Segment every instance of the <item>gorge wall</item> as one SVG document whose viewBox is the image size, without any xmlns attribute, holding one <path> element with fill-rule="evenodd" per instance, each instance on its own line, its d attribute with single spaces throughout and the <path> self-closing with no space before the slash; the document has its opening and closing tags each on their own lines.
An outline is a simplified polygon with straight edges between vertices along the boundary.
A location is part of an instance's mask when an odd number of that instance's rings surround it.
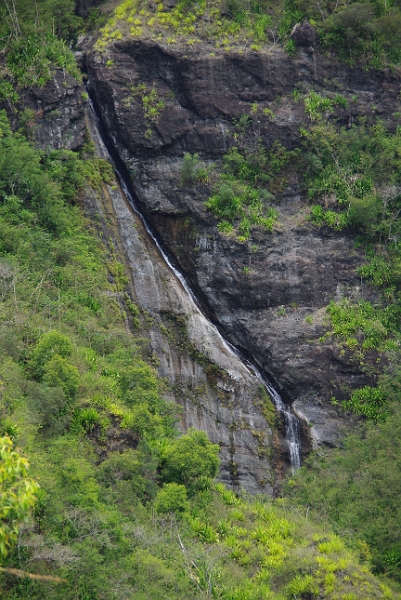
<svg viewBox="0 0 401 600">
<path fill-rule="evenodd" d="M 313 226 L 308 219 L 308 203 L 294 174 L 277 191 L 274 202 L 279 212 L 279 224 L 272 233 L 257 227 L 248 241 L 242 242 L 218 232 L 215 218 L 205 210 L 208 189 L 200 184 L 190 187 L 181 184 L 180 175 L 184 152 L 197 153 L 207 164 L 218 163 L 229 147 L 235 145 L 235 120 L 250 112 L 257 102 L 257 124 L 254 132 L 269 149 L 277 139 L 288 149 L 300 145 L 299 127 L 308 122 L 302 103 L 294 101 L 293 90 L 339 92 L 349 100 L 348 109 L 338 109 L 332 116 L 339 124 L 350 125 L 356 115 L 379 115 L 390 129 L 394 129 L 399 102 L 400 76 L 395 72 L 366 72 L 358 68 L 351 69 L 321 55 L 312 48 L 299 50 L 293 59 L 280 48 L 267 52 L 227 52 L 199 44 L 195 49 L 162 45 L 149 41 L 118 42 L 102 55 L 89 51 L 86 56 L 86 69 L 106 127 L 115 147 L 129 170 L 135 191 L 147 215 L 214 317 L 236 345 L 244 348 L 277 383 L 282 394 L 309 426 L 313 444 L 336 444 L 344 419 L 331 404 L 330 397 L 344 398 L 348 389 L 365 385 L 370 381 L 348 355 L 331 341 L 318 341 L 327 329 L 324 321 L 325 309 L 330 300 L 345 297 L 372 297 L 372 292 L 355 273 L 365 259 L 355 248 L 352 236 Z M 154 122 L 149 121 L 138 91 L 141 86 L 163 99 L 164 107 Z"/>
<path fill-rule="evenodd" d="M 205 431 L 213 442 L 219 444 L 221 464 L 219 478 L 231 487 L 246 489 L 252 492 L 273 492 L 276 480 L 285 462 L 288 451 L 279 429 L 283 429 L 284 423 L 275 422 L 273 407 L 259 380 L 248 369 L 223 340 L 217 330 L 202 313 L 165 261 L 138 215 L 133 211 L 122 188 L 116 181 L 116 185 L 105 185 L 100 196 L 91 193 L 85 199 L 85 210 L 89 217 L 101 224 L 102 239 L 106 240 L 110 251 L 116 253 L 124 262 L 128 276 L 128 295 L 141 308 L 140 327 L 147 342 L 147 350 L 159 373 L 166 383 L 165 396 L 183 406 L 181 426 L 185 430 L 194 427 Z M 92 137 L 98 153 L 105 159 L 109 157 L 93 118 L 93 114 L 89 112 L 88 117 Z M 127 316 L 127 327 L 133 325 Z"/>
<path fill-rule="evenodd" d="M 290 150 L 300 145 L 299 128 L 308 121 L 302 103 L 294 101 L 293 89 L 339 92 L 350 100 L 349 106 L 332 114 L 340 124 L 349 125 L 356 115 L 379 115 L 390 129 L 395 129 L 401 79 L 396 72 L 367 73 L 330 61 L 311 49 L 300 49 L 293 59 L 279 49 L 268 52 L 226 52 L 205 46 L 174 48 L 147 41 L 117 43 L 103 54 L 94 53 L 89 40 L 77 57 L 90 79 L 90 90 L 99 108 L 108 137 L 129 171 L 134 192 L 143 210 L 190 283 L 208 316 L 271 377 L 282 395 L 303 422 L 303 453 L 320 444 L 337 445 L 342 428 L 348 420 L 331 404 L 330 397 L 345 398 L 348 389 L 370 383 L 366 374 L 331 339 L 319 340 L 326 331 L 325 308 L 330 300 L 345 297 L 372 297 L 373 293 L 355 273 L 365 258 L 354 246 L 353 236 L 313 226 L 308 219 L 309 204 L 294 173 L 277 187 L 274 202 L 280 215 L 272 234 L 262 227 L 253 229 L 250 240 L 243 242 L 218 232 L 216 219 L 204 208 L 208 193 L 207 185 L 184 186 L 180 180 L 184 153 L 197 153 L 206 164 L 219 166 L 223 154 L 236 143 L 234 123 L 257 102 L 257 120 L 252 135 L 260 138 L 269 149 L 277 139 Z M 124 260 L 129 278 L 129 297 L 141 307 L 141 326 L 160 373 L 167 383 L 166 394 L 184 406 L 182 428 L 193 426 L 206 430 L 211 439 L 221 445 L 221 479 L 234 486 L 271 493 L 288 459 L 281 418 L 271 419 L 271 407 L 260 390 L 260 383 L 222 345 L 218 335 L 190 303 L 178 282 L 174 280 L 118 188 L 104 188 L 101 199 L 88 195 L 84 204 L 88 216 L 99 224 L 104 238 Z M 43 147 L 81 147 L 85 137 L 85 88 L 57 71 L 53 80 L 40 90 L 30 90 L 23 102 L 33 110 L 32 132 L 35 142 Z M 165 105 L 156 120 L 148 120 L 137 86 L 154 89 Z"/>
</svg>

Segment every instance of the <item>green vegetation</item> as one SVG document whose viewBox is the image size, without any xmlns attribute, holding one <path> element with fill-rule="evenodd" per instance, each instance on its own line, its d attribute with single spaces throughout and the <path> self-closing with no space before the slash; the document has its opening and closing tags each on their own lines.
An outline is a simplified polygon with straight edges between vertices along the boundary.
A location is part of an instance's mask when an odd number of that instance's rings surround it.
<svg viewBox="0 0 401 600">
<path fill-rule="evenodd" d="M 303 130 L 306 154 L 306 169 L 305 186 L 311 199 L 318 199 L 325 205 L 326 210 L 319 206 L 312 208 L 312 216 L 314 221 L 319 224 L 325 223 L 333 228 L 338 229 L 348 226 L 363 234 L 367 241 L 371 243 L 378 242 L 389 250 L 393 247 L 392 240 L 398 236 L 398 217 L 401 177 L 399 168 L 401 145 L 401 130 L 391 134 L 380 121 L 370 125 L 362 120 L 350 129 L 337 129 L 331 124 L 324 121 L 311 127 L 309 131 Z M 326 208 L 327 203 L 331 209 Z"/>
<path fill-rule="evenodd" d="M 203 184 L 207 183 L 209 178 L 209 174 L 208 170 L 202 163 L 199 158 L 198 154 L 191 155 L 190 153 L 185 153 L 183 159 L 181 171 L 181 182 L 184 186 L 197 184 L 195 183 Z"/>
<path fill-rule="evenodd" d="M 43 31 L 42 27 L 50 31 L 59 38 L 67 41 L 74 40 L 82 29 L 84 21 L 75 15 L 75 5 L 74 0 L 43 0 L 35 6 L 35 4 L 26 0 L 4 0 L 0 6 L 1 14 L 2 39 L 4 42 L 4 36 L 9 36 L 16 39 L 20 38 L 24 33 L 36 31 L 36 32 Z"/>
<path fill-rule="evenodd" d="M 222 172 L 205 167 L 197 154 L 191 156 L 188 152 L 184 155 L 181 173 L 182 185 L 210 184 L 211 194 L 205 205 L 219 220 L 217 226 L 220 232 L 228 235 L 236 233 L 240 241 L 249 240 L 253 226 L 260 226 L 272 231 L 278 217 L 278 211 L 267 203 L 273 199 L 273 193 L 268 190 L 276 191 L 282 187 L 285 181 L 284 170 L 289 161 L 297 155 L 296 151 L 290 152 L 277 142 L 269 150 L 264 146 L 258 134 L 256 123 L 259 107 L 255 103 L 251 108 L 251 116 L 244 114 L 235 123 L 235 130 L 233 136 L 236 145 L 230 148 L 223 158 Z M 274 118 L 272 111 L 267 108 L 269 118 Z"/>
<path fill-rule="evenodd" d="M 20 578 L 5 573 L 0 580 L 4 600 L 53 598 L 103 600 L 115 598 L 197 598 L 290 600 L 294 594 L 315 593 L 324 598 L 366 597 L 388 599 L 395 597 L 330 533 L 322 533 L 284 503 L 245 500 L 212 482 L 218 468 L 217 447 L 210 443 L 204 433 L 191 430 L 180 438 L 174 426 L 179 409 L 163 399 L 163 384 L 142 356 L 143 341 L 127 331 L 121 309 L 128 295 L 122 266 L 100 246 L 75 204 L 82 185 L 97 163 L 66 151 L 46 153 L 35 151 L 20 133 L 12 133 L 3 114 L 1 119 L 0 162 L 0 281 L 1 285 L 0 370 L 1 375 L 0 434 L 8 433 L 5 461 L 12 461 L 17 469 L 7 468 L 7 478 L 0 481 L 1 495 L 10 482 L 16 509 L 4 526 L 7 556 L 2 550 L 2 567 L 61 577 L 66 583 Z M 21 445 L 31 461 L 31 477 L 40 483 L 40 489 L 26 477 L 26 462 L 12 450 L 12 443 Z M 274 418 L 270 400 L 260 395 L 270 421 Z M 20 526 L 37 496 L 30 522 Z M 140 314 L 131 300 L 136 323 L 140 327 Z M 18 524 L 21 530 L 15 546 Z"/>
<path fill-rule="evenodd" d="M 56 2 L 52 0 L 45 0 L 39 3 L 34 3 L 23 0 L 3 1 L 0 6 L 0 46 L 5 55 L 0 68 L 0 100 L 6 99 L 14 103 L 18 101 L 19 96 L 18 89 L 23 87 L 42 86 L 52 77 L 52 68 L 57 67 L 77 78 L 81 77 L 74 57 L 66 42 L 73 40 L 82 26 L 82 22 L 74 13 L 75 4 L 73 0 L 64 0 Z"/>
<path fill-rule="evenodd" d="M 331 97 L 327 96 L 325 97 L 312 91 L 305 97 L 304 103 L 305 105 L 305 111 L 308 115 L 311 121 L 320 120 L 326 112 L 326 114 L 333 112 L 335 106 L 343 108 L 347 108 L 348 103 L 346 98 L 338 94 L 332 94 Z M 300 99 L 295 95 L 295 100 Z"/>
<path fill-rule="evenodd" d="M 303 131 L 306 153 L 289 152 L 278 144 L 268 150 L 259 140 L 257 103 L 235 123 L 234 144 L 224 157 L 219 174 L 195 155 L 185 154 L 181 174 L 182 186 L 211 186 L 207 208 L 217 217 L 219 231 L 247 240 L 257 225 L 272 230 L 279 215 L 268 202 L 285 183 L 285 173 L 294 157 L 300 162 L 312 200 L 311 222 L 318 225 L 358 232 L 370 260 L 360 273 L 383 292 L 383 301 L 373 304 L 362 299 L 329 305 L 330 334 L 378 379 L 378 386 L 355 391 L 343 406 L 370 419 L 365 429 L 345 442 L 345 448 L 315 458 L 290 486 L 294 500 L 249 499 L 213 482 L 218 468 L 218 447 L 210 443 L 204 433 L 192 430 L 180 437 L 176 425 L 181 410 L 164 399 L 165 386 L 147 360 L 141 313 L 130 297 L 124 266 L 101 244 L 77 205 L 86 184 L 99 191 L 104 181 L 113 182 L 112 166 L 83 150 L 80 155 L 67 151 L 46 152 L 35 150 L 23 136 L 33 115 L 20 114 L 21 133 L 12 133 L 4 114 L 0 115 L 0 509 L 0 566 L 60 577 L 67 583 L 0 576 L 0 590 L 5 600 L 53 598 L 63 600 L 153 599 L 288 600 L 296 598 L 347 600 L 397 597 L 368 571 L 371 557 L 376 570 L 397 580 L 401 564 L 398 531 L 399 519 L 399 369 L 399 179 L 400 133 L 388 133 L 382 124 L 360 122 L 347 132 L 327 124 L 325 118 L 348 106 L 343 95 L 310 93 L 303 98 L 311 129 Z M 296 46 L 288 37 L 289 28 L 306 14 L 317 23 L 325 49 L 336 49 L 343 59 L 375 65 L 398 61 L 397 8 L 370 4 L 321 5 L 317 15 L 307 2 L 265 3 L 180 2 L 169 9 L 156 0 L 155 7 L 135 1 L 121 3 L 97 42 L 100 50 L 115 38 L 143 35 L 173 43 L 193 44 L 205 38 L 218 47 L 258 48 L 276 39 L 278 26 L 288 54 L 296 54 Z M 38 3 L 19 0 L 2 3 L 0 10 L 3 51 L 0 98 L 17 103 L 19 87 L 45 84 L 55 66 L 78 76 L 69 48 L 84 24 L 73 14 L 73 0 L 43 0 Z M 131 87 L 126 102 L 140 102 L 150 138 L 167 102 L 155 87 Z M 209 376 L 216 377 L 216 368 L 191 347 L 185 335 L 185 321 L 177 320 L 166 334 L 202 362 Z M 258 402 L 272 428 L 277 415 L 263 387 Z M 368 358 L 386 355 L 389 373 Z M 135 335 L 126 330 L 125 311 L 129 314 Z M 311 523 L 309 506 L 323 525 Z M 271 107 L 262 110 L 271 122 L 275 118 Z M 88 22 L 94 26 L 100 21 L 94 10 Z M 29 457 L 31 480 L 27 475 L 27 462 L 19 448 Z M 351 550 L 330 528 L 349 542 Z M 294 101 L 302 99 L 295 89 Z"/>
<path fill-rule="evenodd" d="M 360 432 L 354 434 L 345 440 L 343 449 L 332 450 L 313 457 L 302 470 L 298 477 L 290 482 L 290 492 L 300 505 L 312 507 L 312 518 L 318 517 L 323 521 L 329 520 L 337 532 L 348 537 L 353 546 L 368 558 L 370 552 L 376 570 L 387 574 L 400 581 L 401 552 L 398 531 L 401 515 L 401 464 L 400 460 L 401 418 L 399 399 L 399 373 L 396 379 L 398 390 L 398 401 L 390 404 L 387 410 L 387 420 L 377 425 L 369 424 Z"/>
<path fill-rule="evenodd" d="M 282 36 L 286 37 L 294 25 L 306 19 L 317 28 L 320 43 L 324 50 L 334 52 L 343 60 L 352 65 L 361 60 L 368 68 L 381 68 L 387 63 L 399 64 L 401 59 L 401 11 L 396 1 L 383 2 L 375 0 L 353 1 L 340 0 L 334 4 L 328 0 L 324 0 L 318 4 L 304 0 L 286 0 L 284 13 L 281 19 L 280 28 Z"/>
<path fill-rule="evenodd" d="M 237 224 L 240 241 L 245 241 L 251 236 L 251 227 L 259 225 L 265 227 L 271 232 L 279 214 L 274 207 L 266 207 L 267 201 L 272 199 L 273 195 L 266 189 L 267 185 L 284 166 L 289 159 L 289 155 L 281 145 L 276 143 L 269 152 L 259 141 L 255 149 L 232 147 L 223 158 L 223 172 L 214 186 L 212 195 L 206 203 L 206 207 L 220 220 L 218 226 L 221 232 L 229 233 L 233 227 Z"/>
<path fill-rule="evenodd" d="M 302 173 L 304 188 L 312 202 L 310 217 L 313 225 L 354 234 L 359 248 L 365 251 L 366 263 L 358 271 L 360 277 L 376 289 L 376 300 L 366 299 L 363 286 L 358 294 L 348 295 L 344 289 L 344 298 L 339 302 L 331 302 L 327 309 L 327 332 L 322 339 L 330 337 L 339 344 L 341 352 L 357 362 L 375 383 L 349 392 L 349 398 L 341 402 L 342 408 L 365 418 L 359 430 L 345 440 L 343 448 L 315 453 L 309 460 L 298 475 L 289 482 L 287 493 L 303 507 L 312 508 L 312 517 L 331 524 L 337 533 L 346 537 L 351 545 L 374 564 L 375 570 L 400 581 L 400 552 L 399 539 L 394 533 L 400 521 L 398 441 L 400 422 L 400 346 L 401 339 L 400 316 L 400 246 L 401 182 L 400 178 L 401 130 L 390 131 L 377 119 L 357 119 L 349 129 L 334 124 L 334 110 L 345 108 L 344 100 L 312 92 L 303 98 L 310 122 L 309 127 L 301 130 L 302 150 L 297 167 Z M 299 583 L 299 592 L 314 583 L 306 580 Z M 302 95 L 297 92 L 293 99 L 300 100 Z"/>
<path fill-rule="evenodd" d="M 130 94 L 123 99 L 126 106 L 130 107 L 136 96 L 139 96 L 142 107 L 143 108 L 144 120 L 148 127 L 146 131 L 145 137 L 151 137 L 153 130 L 153 126 L 158 122 L 161 113 L 165 107 L 165 101 L 163 97 L 159 96 L 158 92 L 154 87 L 148 90 L 144 84 L 139 84 L 135 86 L 130 86 Z"/>
<path fill-rule="evenodd" d="M 127 36 L 138 37 L 151 37 L 165 41 L 169 44 L 183 43 L 189 45 L 205 39 L 211 42 L 217 47 L 222 47 L 226 49 L 233 45 L 251 46 L 255 50 L 268 41 L 268 34 L 272 20 L 266 9 L 268 5 L 262 0 L 256 0 L 250 4 L 240 0 L 231 0 L 227 6 L 220 0 L 210 2 L 202 1 L 196 4 L 187 0 L 182 0 L 172 7 L 168 7 L 160 0 L 155 0 L 155 10 L 140 0 L 124 0 L 114 11 L 113 16 L 101 30 L 101 35 L 96 45 L 98 50 L 103 51 L 111 41 L 122 39 Z"/>
<path fill-rule="evenodd" d="M 401 177 L 400 173 L 401 131 L 390 133 L 380 121 L 368 124 L 363 118 L 349 129 L 337 128 L 319 115 L 317 124 L 312 124 L 309 130 L 302 130 L 304 150 L 302 164 L 304 175 L 304 185 L 310 198 L 316 202 L 311 209 L 311 221 L 319 226 L 326 226 L 336 230 L 347 229 L 357 234 L 359 246 L 365 248 L 367 263 L 359 269 L 359 274 L 382 292 L 382 300 L 375 304 L 363 299 L 345 299 L 338 303 L 331 302 L 327 310 L 330 321 L 330 328 L 326 336 L 333 336 L 342 344 L 344 351 L 349 350 L 364 369 L 380 382 L 377 389 L 367 387 L 352 394 L 349 401 L 344 403 L 345 408 L 377 421 L 386 414 L 387 396 L 380 387 L 384 361 L 379 360 L 373 363 L 369 356 L 373 351 L 386 356 L 391 366 L 387 370 L 392 371 L 399 361 L 401 308 L 399 294 L 401 254 L 398 240 L 401 232 L 399 218 L 401 207 Z M 315 107 L 323 104 L 316 93 L 313 98 Z"/>
<path fill-rule="evenodd" d="M 3 561 L 12 547 L 14 546 L 18 538 L 19 526 L 28 518 L 30 508 L 34 505 L 39 487 L 35 482 L 27 477 L 28 467 L 28 461 L 17 451 L 13 449 L 13 443 L 9 437 L 0 437 L 0 444 L 0 560 Z"/>
<path fill-rule="evenodd" d="M 96 47 L 102 52 L 110 42 L 128 37 L 148 37 L 171 44 L 179 43 L 189 45 L 205 40 L 218 47 L 228 50 L 232 48 L 258 50 L 271 47 L 280 40 L 289 55 L 296 55 L 297 46 L 289 36 L 294 25 L 306 19 L 317 29 L 319 42 L 325 51 L 334 53 L 351 65 L 362 61 L 367 68 L 381 68 L 387 64 L 399 64 L 401 59 L 401 11 L 395 0 L 380 2 L 376 0 L 367 0 L 360 2 L 340 0 L 334 4 L 326 0 L 317 4 L 304 0 L 287 0 L 283 3 L 275 1 L 267 3 L 263 0 L 256 0 L 250 3 L 243 0 L 230 0 L 227 5 L 220 0 L 195 2 L 182 0 L 170 8 L 161 0 L 155 0 L 155 8 L 139 0 L 125 0 L 120 3 L 102 30 Z"/>
</svg>

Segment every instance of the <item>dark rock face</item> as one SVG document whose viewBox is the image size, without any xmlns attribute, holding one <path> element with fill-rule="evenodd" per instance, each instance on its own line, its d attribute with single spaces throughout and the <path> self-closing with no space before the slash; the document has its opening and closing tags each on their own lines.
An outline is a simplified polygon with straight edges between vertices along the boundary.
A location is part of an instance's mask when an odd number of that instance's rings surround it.
<svg viewBox="0 0 401 600">
<path fill-rule="evenodd" d="M 307 203 L 300 193 L 298 180 L 288 181 L 276 197 L 280 225 L 273 234 L 260 229 L 254 231 L 249 242 L 241 243 L 218 232 L 215 219 L 203 208 L 208 190 L 201 186 L 183 187 L 179 180 L 184 152 L 197 153 L 207 162 L 219 160 L 229 147 L 235 145 L 233 120 L 250 111 L 251 104 L 258 102 L 258 134 L 269 148 L 277 139 L 289 149 L 299 145 L 299 128 L 307 119 L 301 102 L 294 102 L 291 93 L 296 86 L 303 91 L 324 89 L 358 99 L 333 116 L 344 124 L 350 124 L 356 114 L 379 114 L 390 128 L 396 128 L 391 116 L 398 106 L 399 82 L 395 73 L 364 73 L 302 50 L 291 60 L 280 48 L 273 53 L 232 53 L 211 51 L 208 47 L 175 49 L 150 42 L 133 42 L 119 43 L 102 57 L 89 52 L 86 67 L 109 134 L 130 172 L 137 195 L 151 220 L 200 295 L 234 342 L 246 349 L 277 382 L 283 395 L 309 424 L 314 443 L 335 444 L 342 419 L 329 401 L 332 396 L 343 397 L 343 386 L 356 387 L 368 383 L 367 377 L 333 343 L 317 341 L 327 329 L 324 323 L 324 308 L 330 300 L 349 295 L 367 297 L 370 293 L 354 272 L 364 259 L 354 250 L 351 236 L 312 227 L 307 219 Z M 152 123 L 147 117 L 139 93 L 131 93 L 140 84 L 155 90 L 166 106 Z M 263 114 L 263 108 L 273 108 L 274 120 Z M 111 58 L 114 67 L 108 69 L 104 64 Z"/>
<path fill-rule="evenodd" d="M 83 18 L 87 18 L 91 9 L 96 7 L 100 5 L 103 1 L 104 0 L 76 0 L 75 7 L 75 11 L 77 15 L 83 17 Z"/>
<path fill-rule="evenodd" d="M 316 41 L 316 31 L 312 25 L 306 21 L 301 24 L 296 24 L 293 29 L 291 33 L 290 37 L 298 47 L 310 47 L 315 45 Z"/>
<path fill-rule="evenodd" d="M 30 113 L 26 125 L 28 135 L 34 142 L 36 146 L 43 148 L 57 149 L 64 148 L 75 150 L 81 147 L 84 143 L 85 127 L 84 109 L 85 103 L 85 90 L 82 84 L 67 73 L 57 68 L 54 72 L 52 79 L 46 83 L 43 87 L 24 90 L 20 93 L 20 99 L 17 105 L 18 112 L 11 106 L 4 103 L 3 106 L 6 110 L 13 127 L 17 128 L 21 123 L 21 110 L 29 109 Z"/>
</svg>

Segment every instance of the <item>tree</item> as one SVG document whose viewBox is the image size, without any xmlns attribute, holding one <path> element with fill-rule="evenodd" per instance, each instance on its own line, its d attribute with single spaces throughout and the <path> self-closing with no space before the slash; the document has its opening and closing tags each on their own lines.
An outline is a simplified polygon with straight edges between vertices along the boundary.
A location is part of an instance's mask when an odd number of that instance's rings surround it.
<svg viewBox="0 0 401 600">
<path fill-rule="evenodd" d="M 178 513 L 183 513 L 189 509 L 189 504 L 187 498 L 187 494 L 185 486 L 175 483 L 166 483 L 159 492 L 155 501 L 155 509 L 158 514 Z"/>
<path fill-rule="evenodd" d="M 165 448 L 161 458 L 161 477 L 163 481 L 168 483 L 173 482 L 181 484 L 186 486 L 188 490 L 194 491 L 202 486 L 202 481 L 206 478 L 213 478 L 216 476 L 219 464 L 218 452 L 220 446 L 210 443 L 205 432 L 190 429 L 187 434 L 182 437 Z"/>
<path fill-rule="evenodd" d="M 70 365 L 66 359 L 56 354 L 51 360 L 47 362 L 44 368 L 44 373 L 43 380 L 50 387 L 61 387 L 68 398 L 71 398 L 75 396 L 78 389 L 80 379 L 77 367 Z"/>
<path fill-rule="evenodd" d="M 31 479 L 27 477 L 28 469 L 28 461 L 17 450 L 13 450 L 13 443 L 9 437 L 2 437 L 0 440 L 0 562 L 6 557 L 12 547 L 16 543 L 18 536 L 18 532 L 20 524 L 27 519 L 36 500 L 36 494 L 40 486 Z"/>
<path fill-rule="evenodd" d="M 43 335 L 37 343 L 32 355 L 29 365 L 33 375 L 40 380 L 43 376 L 45 372 L 45 365 L 49 362 L 56 356 L 60 357 L 64 359 L 72 354 L 72 344 L 70 338 L 55 331 L 51 331 L 48 333 Z"/>
</svg>

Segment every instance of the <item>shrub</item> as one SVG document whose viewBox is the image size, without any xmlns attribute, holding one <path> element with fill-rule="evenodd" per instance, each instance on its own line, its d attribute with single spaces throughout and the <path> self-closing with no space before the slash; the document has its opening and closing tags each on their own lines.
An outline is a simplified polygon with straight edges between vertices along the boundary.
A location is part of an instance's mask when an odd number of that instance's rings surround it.
<svg viewBox="0 0 401 600">
<path fill-rule="evenodd" d="M 0 529 L 0 558 L 2 562 L 18 539 L 18 535 L 19 525 L 28 517 L 31 507 L 34 505 L 39 487 L 35 482 L 27 477 L 28 467 L 28 461 L 17 451 L 13 449 L 13 443 L 9 437 L 0 437 Z"/>
<path fill-rule="evenodd" d="M 197 182 L 206 183 L 208 179 L 208 172 L 202 163 L 199 158 L 199 154 L 196 153 L 192 155 L 189 153 L 185 153 L 183 159 L 181 170 L 181 181 L 182 185 L 191 185 Z"/>
<path fill-rule="evenodd" d="M 28 405 L 33 414 L 33 420 L 39 422 L 42 431 L 48 436 L 53 435 L 60 434 L 64 429 L 68 423 L 69 417 L 66 413 L 66 409 L 68 404 L 65 393 L 61 387 L 52 388 L 44 384 L 39 384 L 35 382 L 30 382 L 27 387 L 26 394 Z"/>
<path fill-rule="evenodd" d="M 81 428 L 88 432 L 92 431 L 96 424 L 98 424 L 100 420 L 100 415 L 96 409 L 92 407 L 75 410 L 73 416 L 70 427 L 72 430 L 78 433 L 80 432 Z"/>
<path fill-rule="evenodd" d="M 18 431 L 19 431 L 17 426 L 12 420 L 7 417 L 5 418 L 0 420 L 0 438 L 7 436 L 13 441 L 15 441 L 18 436 Z"/>
<path fill-rule="evenodd" d="M 122 371 L 119 380 L 119 385 L 123 394 L 126 394 L 138 388 L 149 391 L 157 391 L 158 387 L 158 383 L 156 373 L 154 369 L 140 360 L 136 365 Z"/>
<path fill-rule="evenodd" d="M 297 575 L 290 583 L 288 586 L 288 593 L 292 596 L 296 598 L 309 598 L 312 593 L 314 595 L 319 593 L 319 586 L 316 584 L 314 576 L 310 575 L 305 575 L 303 576 Z"/>
<path fill-rule="evenodd" d="M 36 378 L 41 379 L 45 371 L 45 366 L 53 357 L 57 355 L 62 358 L 65 358 L 71 355 L 72 351 L 72 344 L 70 338 L 56 331 L 50 331 L 50 332 L 42 336 L 37 343 L 33 351 L 29 365 L 30 370 Z"/>
<path fill-rule="evenodd" d="M 202 485 L 202 481 L 204 477 L 213 478 L 216 476 L 219 464 L 219 460 L 218 455 L 219 447 L 209 441 L 205 433 L 194 429 L 190 429 L 187 434 L 169 445 L 164 449 L 161 457 L 160 472 L 162 481 L 169 483 L 175 482 L 186 486 L 188 490 L 194 491 Z"/>
<path fill-rule="evenodd" d="M 364 554 L 371 556 L 375 570 L 390 572 L 400 582 L 400 570 L 390 564 L 392 559 L 397 560 L 399 549 L 399 536 L 397 527 L 401 517 L 401 453 L 400 449 L 401 431 L 401 411 L 399 401 L 399 374 L 396 387 L 393 393 L 397 398 L 395 403 L 388 406 L 388 416 L 383 422 L 369 423 L 343 440 L 343 448 L 330 450 L 323 456 L 313 455 L 308 459 L 306 468 L 301 470 L 289 491 L 299 503 L 310 507 L 324 522 L 331 521 L 337 533 L 346 535 L 352 545 L 365 546 Z M 341 554 L 343 542 L 337 538 L 330 536 L 318 545 L 320 552 L 337 553 Z"/>
<path fill-rule="evenodd" d="M 78 369 L 74 365 L 69 364 L 67 360 L 58 355 L 57 355 L 45 364 L 43 371 L 44 372 L 43 379 L 44 382 L 51 387 L 60 387 L 68 398 L 73 398 L 77 392 L 80 380 Z"/>
<path fill-rule="evenodd" d="M 343 402 L 343 407 L 359 415 L 362 415 L 376 423 L 385 419 L 388 414 L 387 398 L 381 387 L 374 388 L 367 386 L 365 387 L 354 391 L 348 401 Z"/>
<path fill-rule="evenodd" d="M 185 486 L 173 482 L 165 484 L 158 494 L 155 501 L 155 509 L 158 514 L 181 513 L 187 512 L 189 508 L 189 504 L 187 498 L 187 492 Z"/>
<path fill-rule="evenodd" d="M 145 495 L 147 483 L 145 476 L 145 467 L 142 454 L 136 450 L 131 449 L 127 449 L 122 452 L 113 452 L 109 453 L 106 459 L 101 463 L 97 477 L 106 487 L 114 490 L 118 494 L 124 491 L 133 503 L 136 497 L 143 499 Z M 154 472 L 146 474 L 150 475 L 154 476 Z"/>
</svg>

